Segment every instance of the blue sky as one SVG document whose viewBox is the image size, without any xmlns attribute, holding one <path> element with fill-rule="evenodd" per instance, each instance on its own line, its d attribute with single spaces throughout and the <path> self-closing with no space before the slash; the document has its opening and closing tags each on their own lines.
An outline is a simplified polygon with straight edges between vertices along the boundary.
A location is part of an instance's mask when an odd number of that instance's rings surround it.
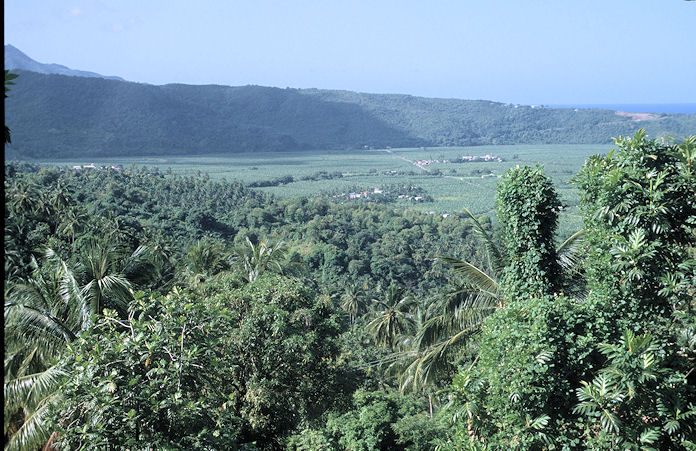
<svg viewBox="0 0 696 451">
<path fill-rule="evenodd" d="M 172 83 L 242 85 L 252 84 L 281 87 L 342 89 L 378 93 L 401 93 L 432 97 L 483 99 L 526 104 L 653 103 L 696 102 L 696 3 L 682 0 L 428 0 L 315 1 L 226 0 L 193 1 L 127 0 L 5 0 L 5 44 L 12 44 L 36 60 L 152 84 Z"/>
</svg>

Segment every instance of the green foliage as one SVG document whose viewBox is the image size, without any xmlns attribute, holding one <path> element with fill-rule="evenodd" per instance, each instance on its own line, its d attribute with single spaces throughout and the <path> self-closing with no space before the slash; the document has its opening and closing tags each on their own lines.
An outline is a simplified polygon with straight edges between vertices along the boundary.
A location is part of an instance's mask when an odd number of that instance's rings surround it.
<svg viewBox="0 0 696 451">
<path fill-rule="evenodd" d="M 230 398 L 228 405 L 237 416 L 245 420 L 242 435 L 247 442 L 253 441 L 264 447 L 278 446 L 283 436 L 304 421 L 311 421 L 336 404 L 340 404 L 352 386 L 347 369 L 334 361 L 338 355 L 337 337 L 341 330 L 337 315 L 332 306 L 319 297 L 315 297 L 302 281 L 268 275 L 240 288 L 230 288 L 236 284 L 235 278 L 227 277 L 202 285 L 198 296 L 229 307 L 229 323 L 235 327 L 225 333 L 224 348 L 228 354 L 225 363 L 230 372 L 229 386 Z"/>
<path fill-rule="evenodd" d="M 94 314 L 72 270 L 50 250 L 41 265 L 32 257 L 30 278 L 11 280 L 6 293 L 4 312 L 5 352 L 4 406 L 6 450 L 31 449 L 43 446 L 49 438 L 51 432 L 46 426 L 49 408 L 62 396 L 59 386 L 61 378 L 67 374 L 67 369 L 58 360 L 70 344 L 82 332 L 90 328 Z"/>
<path fill-rule="evenodd" d="M 510 258 L 503 282 L 503 292 L 509 295 L 505 308 L 491 315 L 484 324 L 477 360 L 454 379 L 450 412 L 457 427 L 446 444 L 451 449 L 455 439 L 465 437 L 469 449 L 546 449 L 586 447 L 590 449 L 692 449 L 695 389 L 693 379 L 694 341 L 694 239 L 696 184 L 693 168 L 694 137 L 676 146 L 647 140 L 641 131 L 632 139 L 617 139 L 618 149 L 603 157 L 593 157 L 576 179 L 582 188 L 584 216 L 588 296 L 575 299 L 549 295 L 559 284 L 542 269 L 551 259 L 550 242 L 554 217 L 539 221 L 554 206 L 553 195 L 533 192 L 541 186 L 530 173 L 502 188 L 499 216 Z M 544 206 L 540 215 L 528 214 L 528 207 L 537 203 Z M 622 332 L 623 337 L 618 345 L 606 344 L 616 341 Z M 520 191 L 524 196 L 507 196 Z"/>
<path fill-rule="evenodd" d="M 60 449 L 73 449 L 86 442 L 98 447 L 228 449 L 253 443 L 263 448 L 278 448 L 285 434 L 302 421 L 310 421 L 339 402 L 349 381 L 332 361 L 337 352 L 335 337 L 339 330 L 331 309 L 317 299 L 298 281 L 276 277 L 265 277 L 238 289 L 229 288 L 230 279 L 225 277 L 202 285 L 194 292 L 176 289 L 166 296 L 136 294 L 125 320 L 109 314 L 74 345 L 60 365 L 72 370 L 62 386 L 63 400 L 57 404 L 53 428 L 60 433 Z"/>
<path fill-rule="evenodd" d="M 324 450 L 324 451 L 333 449 L 331 442 L 326 438 L 322 431 L 306 428 L 298 433 L 291 436 L 288 440 L 286 447 L 286 451 L 305 451 Z"/>
<path fill-rule="evenodd" d="M 516 449 L 540 449 L 552 442 L 573 446 L 573 435 L 577 435 L 572 414 L 575 397 L 574 389 L 587 369 L 584 365 L 593 346 L 583 335 L 584 324 L 591 316 L 572 300 L 564 297 L 546 297 L 510 301 L 505 308 L 494 313 L 484 323 L 479 342 L 479 352 L 476 362 L 455 378 L 452 388 L 452 406 L 450 410 L 458 427 L 467 430 L 471 438 L 493 448 L 510 447 Z M 541 417 L 546 421 L 533 421 Z"/>
<path fill-rule="evenodd" d="M 399 336 L 413 331 L 415 327 L 414 316 L 411 310 L 414 306 L 414 298 L 402 288 L 395 284 L 391 284 L 388 289 L 384 290 L 383 299 L 373 299 L 376 308 L 371 314 L 375 318 L 365 327 L 374 337 L 378 345 L 386 347 L 391 351 L 394 351 L 394 346 Z"/>
<path fill-rule="evenodd" d="M 696 440 L 696 402 L 696 389 L 685 382 L 686 367 L 679 369 L 674 367 L 678 360 L 671 354 L 672 348 L 668 343 L 659 343 L 650 335 L 637 335 L 627 330 L 618 345 L 599 344 L 600 351 L 606 356 L 608 363 L 591 382 L 582 381 L 582 386 L 576 390 L 580 402 L 574 409 L 587 418 L 586 439 L 588 446 L 601 449 L 685 449 L 687 444 Z"/>
<path fill-rule="evenodd" d="M 340 415 L 331 414 L 327 421 L 324 434 L 332 443 L 332 449 L 345 449 L 358 451 L 381 450 L 418 450 L 431 448 L 433 442 L 442 432 L 438 423 L 427 416 L 422 402 L 413 397 L 404 397 L 395 393 L 373 392 L 358 389 L 353 396 L 353 409 Z"/>
<path fill-rule="evenodd" d="M 543 173 L 540 167 L 526 167 L 508 170 L 498 187 L 497 201 L 497 213 L 501 228 L 501 238 L 506 250 L 507 258 L 501 281 L 503 296 L 505 301 L 526 297 L 550 295 L 558 291 L 561 285 L 560 272 L 554 242 L 558 211 L 560 204 L 552 183 Z"/>
<path fill-rule="evenodd" d="M 583 208 L 587 227 L 588 259 L 588 288 L 593 292 L 588 301 L 603 305 L 608 310 L 601 315 L 613 326 L 609 338 L 617 340 L 624 329 L 637 331 L 645 327 L 664 327 L 663 321 L 669 317 L 674 309 L 693 311 L 694 255 L 688 248 L 696 243 L 696 202 L 696 173 L 694 169 L 694 154 L 696 147 L 696 138 L 689 138 L 679 145 L 666 145 L 647 138 L 643 130 L 630 139 L 622 137 L 616 141 L 618 148 L 604 157 L 592 157 L 575 179 L 582 190 Z"/>
<path fill-rule="evenodd" d="M 24 272 L 30 256 L 47 243 L 68 258 L 83 246 L 73 240 L 108 236 L 134 251 L 141 244 L 148 246 L 159 261 L 157 270 L 161 274 L 151 288 L 171 285 L 173 276 L 172 265 L 177 264 L 181 281 L 193 281 L 197 273 L 204 279 L 228 267 L 227 254 L 233 250 L 230 240 L 243 249 L 247 238 L 257 247 L 262 240 L 267 243 L 286 242 L 287 260 L 282 262 L 283 270 L 294 274 L 305 265 L 311 278 L 336 290 L 353 283 L 371 287 L 396 281 L 420 295 L 441 285 L 445 279 L 443 270 L 431 262 L 446 250 L 458 254 L 470 253 L 470 224 L 466 221 L 375 205 L 338 204 L 324 198 L 280 200 L 250 190 L 235 182 L 206 180 L 203 176 L 164 175 L 155 170 L 86 170 L 80 171 L 32 168 L 35 172 L 30 172 L 10 163 L 6 194 L 6 249 L 16 263 L 13 267 Z M 59 187 L 67 192 L 70 200 L 64 208 L 41 213 L 54 192 L 60 192 Z M 187 255 L 190 245 L 192 252 L 197 247 L 198 255 Z"/>
<path fill-rule="evenodd" d="M 298 259 L 292 260 L 288 259 L 286 243 L 282 241 L 275 243 L 268 243 L 263 239 L 257 244 L 252 243 L 246 236 L 246 243 L 238 246 L 234 251 L 231 258 L 232 264 L 237 273 L 247 282 L 253 282 L 266 272 L 285 275 L 298 274 L 302 272 L 302 264 Z"/>
<path fill-rule="evenodd" d="M 7 164 L 5 192 L 6 294 L 5 433 L 19 449 L 39 447 L 50 437 L 62 449 L 85 447 L 173 448 L 358 449 L 617 449 L 688 449 L 694 439 L 694 360 L 696 356 L 696 234 L 695 137 L 674 145 L 650 141 L 641 132 L 604 157 L 593 157 L 576 179 L 581 188 L 586 228 L 556 248 L 553 237 L 560 200 L 539 168 L 514 168 L 499 185 L 500 246 L 487 217 L 446 218 L 367 203 L 340 203 L 322 196 L 283 200 L 255 192 L 238 183 L 214 181 L 205 176 L 179 176 L 148 169 L 72 171 Z M 449 259 L 463 280 L 445 287 L 449 269 L 433 262 L 444 254 L 461 255 L 467 262 Z M 445 399 L 451 403 L 441 418 L 454 420 L 449 428 L 440 423 L 437 412 Z M 448 391 L 437 392 L 458 365 L 462 368 Z M 582 262 L 587 253 L 586 272 L 565 270 Z M 401 397 L 393 389 L 413 387 L 415 393 Z M 151 295 L 131 294 L 138 286 L 150 288 Z M 484 245 L 471 239 L 473 230 L 484 236 Z M 46 246 L 54 250 L 43 260 Z"/>
<path fill-rule="evenodd" d="M 205 237 L 188 247 L 184 259 L 184 269 L 182 272 L 183 279 L 193 286 L 230 268 L 228 260 L 228 252 L 223 244 L 214 240 L 209 237 Z"/>
<path fill-rule="evenodd" d="M 120 319 L 111 313 L 100 319 L 92 330 L 73 345 L 70 352 L 61 363 L 72 370 L 62 385 L 63 400 L 55 407 L 55 420 L 51 427 L 60 433 L 57 449 L 76 449 L 85 444 L 99 448 L 182 448 L 191 449 L 234 448 L 243 422 L 229 406 L 235 397 L 231 388 L 232 375 L 228 364 L 230 353 L 223 344 L 235 325 L 231 320 L 230 308 L 218 301 L 197 298 L 190 293 L 177 290 L 166 296 L 137 294 L 130 305 L 127 319 Z"/>
</svg>

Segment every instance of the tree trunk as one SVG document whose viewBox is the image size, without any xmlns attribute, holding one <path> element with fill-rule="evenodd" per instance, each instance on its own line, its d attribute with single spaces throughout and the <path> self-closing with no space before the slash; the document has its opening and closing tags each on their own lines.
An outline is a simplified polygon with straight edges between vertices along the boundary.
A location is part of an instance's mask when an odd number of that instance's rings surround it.
<svg viewBox="0 0 696 451">
<path fill-rule="evenodd" d="M 428 393 L 429 405 L 429 409 L 430 417 L 432 420 L 433 416 L 433 409 L 432 398 L 430 393 Z"/>
</svg>

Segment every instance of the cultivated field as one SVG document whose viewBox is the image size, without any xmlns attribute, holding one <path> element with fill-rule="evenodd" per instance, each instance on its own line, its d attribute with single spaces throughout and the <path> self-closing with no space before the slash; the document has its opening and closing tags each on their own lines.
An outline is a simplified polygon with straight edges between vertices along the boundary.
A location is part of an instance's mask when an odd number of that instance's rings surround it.
<svg viewBox="0 0 696 451">
<path fill-rule="evenodd" d="M 577 210 L 577 194 L 568 182 L 580 168 L 588 156 L 609 151 L 612 146 L 600 145 L 519 145 L 515 146 L 496 146 L 357 150 L 341 152 L 329 151 L 256 153 L 187 157 L 177 156 L 101 159 L 87 161 L 65 160 L 43 160 L 39 163 L 67 167 L 92 163 L 97 166 L 156 167 L 163 172 L 170 170 L 176 173 L 206 173 L 212 178 L 236 179 L 245 183 L 273 181 L 288 176 L 293 177 L 294 182 L 256 188 L 281 197 L 310 196 L 322 194 L 337 195 L 347 202 L 349 192 L 371 191 L 397 185 L 422 187 L 433 199 L 432 203 L 402 199 L 394 203 L 396 208 L 411 208 L 438 214 L 458 214 L 463 206 L 478 214 L 489 213 L 494 209 L 495 188 L 501 174 L 514 165 L 542 164 L 546 172 L 555 182 L 565 206 L 561 222 L 562 235 L 581 227 Z M 505 161 L 453 163 L 452 161 L 465 155 L 472 156 L 492 155 Z M 322 171 L 326 172 L 331 179 L 316 177 Z M 424 160 L 439 160 L 419 165 L 415 163 Z M 318 180 L 299 180 L 303 177 L 310 177 Z"/>
</svg>

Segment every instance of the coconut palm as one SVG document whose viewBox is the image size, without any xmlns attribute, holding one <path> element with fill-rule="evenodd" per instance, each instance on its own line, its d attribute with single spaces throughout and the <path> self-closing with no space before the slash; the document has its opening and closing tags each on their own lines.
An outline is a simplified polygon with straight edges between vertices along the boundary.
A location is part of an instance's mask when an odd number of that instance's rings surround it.
<svg viewBox="0 0 696 451">
<path fill-rule="evenodd" d="M 9 186 L 9 190 L 7 190 L 6 197 L 10 207 L 14 213 L 23 215 L 34 211 L 38 207 L 40 199 L 39 196 L 39 191 L 36 186 L 37 185 L 18 182 Z"/>
<path fill-rule="evenodd" d="M 286 244 L 282 241 L 275 243 L 269 243 L 262 239 L 256 246 L 247 236 L 245 244 L 236 248 L 233 252 L 231 259 L 232 265 L 247 282 L 253 282 L 262 274 L 267 271 L 282 274 L 292 274 L 298 271 L 300 262 L 287 259 L 287 249 Z"/>
<path fill-rule="evenodd" d="M 207 237 L 205 237 L 189 247 L 184 258 L 185 264 L 182 276 L 187 283 L 195 285 L 217 274 L 230 268 L 228 261 L 228 252 L 222 244 Z"/>
<path fill-rule="evenodd" d="M 378 308 L 372 312 L 374 319 L 366 326 L 366 330 L 372 334 L 379 345 L 387 347 L 392 353 L 394 350 L 394 346 L 400 335 L 409 333 L 413 331 L 415 326 L 415 317 L 411 310 L 415 305 L 414 299 L 401 287 L 395 284 L 391 284 L 389 288 L 383 292 L 383 299 L 372 299 Z"/>
<path fill-rule="evenodd" d="M 64 209 L 61 214 L 61 223 L 59 224 L 58 231 L 62 234 L 70 238 L 72 244 L 74 245 L 76 233 L 80 231 L 87 222 L 89 216 L 82 210 L 75 207 Z"/>
<path fill-rule="evenodd" d="M 499 305 L 497 297 L 468 292 L 464 287 L 459 286 L 449 292 L 429 306 L 427 313 L 413 337 L 402 342 L 409 346 L 402 349 L 397 358 L 391 361 L 388 371 L 399 377 L 400 390 L 412 389 L 417 391 L 433 385 L 439 381 L 447 379 L 456 368 L 456 362 L 461 356 L 462 347 L 470 344 L 469 339 L 479 331 L 482 323 Z"/>
<path fill-rule="evenodd" d="M 80 247 L 78 272 L 79 277 L 83 282 L 81 293 L 89 302 L 91 313 L 101 313 L 104 307 L 115 309 L 120 312 L 125 312 L 131 297 L 131 292 L 133 285 L 148 282 L 155 271 L 151 261 L 151 251 L 145 246 L 140 246 L 131 252 L 116 244 L 103 240 L 89 239 Z"/>
<path fill-rule="evenodd" d="M 50 193 L 49 198 L 51 204 L 54 210 L 58 212 L 62 211 L 65 208 L 73 204 L 73 198 L 74 190 L 70 187 L 62 180 L 58 180 L 55 189 Z"/>
<path fill-rule="evenodd" d="M 341 308 L 350 315 L 351 324 L 354 324 L 356 317 L 364 313 L 366 306 L 366 300 L 364 291 L 355 285 L 348 285 L 340 298 L 341 302 Z"/>
<path fill-rule="evenodd" d="M 73 273 L 64 262 L 56 258 L 50 251 L 46 263 L 41 269 L 34 258 L 31 263 L 33 270 L 31 276 L 12 285 L 7 291 L 5 306 L 5 338 L 4 429 L 7 442 L 5 450 L 35 449 L 46 443 L 51 433 L 44 427 L 47 411 L 60 395 L 57 389 L 60 380 L 68 372 L 57 363 L 66 346 L 91 324 L 92 313 Z"/>
<path fill-rule="evenodd" d="M 504 307 L 504 302 L 500 294 L 499 277 L 508 260 L 491 236 L 470 211 L 465 209 L 476 231 L 483 240 L 487 252 L 483 269 L 472 263 L 450 257 L 442 257 L 441 261 L 451 267 L 462 281 L 452 281 L 452 288 L 439 300 L 431 304 L 428 315 L 412 341 L 412 350 L 402 352 L 399 359 L 393 361 L 391 371 L 400 374 L 401 390 L 410 387 L 415 390 L 435 382 L 445 375 L 449 375 L 454 368 L 454 361 L 460 354 L 461 347 L 466 345 L 469 338 L 476 334 L 487 317 L 495 311 Z M 569 276 L 573 276 L 579 263 L 579 252 L 584 234 L 582 229 L 564 241 L 556 250 L 560 265 Z"/>
<path fill-rule="evenodd" d="M 49 408 L 60 396 L 57 388 L 58 380 L 69 373 L 69 369 L 56 364 L 66 346 L 76 338 L 80 332 L 92 326 L 95 316 L 106 307 L 124 311 L 130 299 L 132 287 L 148 280 L 152 273 L 152 265 L 149 261 L 149 249 L 142 245 L 131 253 L 106 242 L 90 239 L 85 241 L 79 254 L 80 261 L 73 272 L 50 248 L 46 252 L 46 262 L 42 268 L 32 259 L 32 277 L 13 285 L 9 290 L 5 307 L 6 354 L 5 359 L 5 434 L 12 437 L 6 449 L 34 449 L 46 443 L 51 433 L 44 426 L 44 420 Z"/>
</svg>

